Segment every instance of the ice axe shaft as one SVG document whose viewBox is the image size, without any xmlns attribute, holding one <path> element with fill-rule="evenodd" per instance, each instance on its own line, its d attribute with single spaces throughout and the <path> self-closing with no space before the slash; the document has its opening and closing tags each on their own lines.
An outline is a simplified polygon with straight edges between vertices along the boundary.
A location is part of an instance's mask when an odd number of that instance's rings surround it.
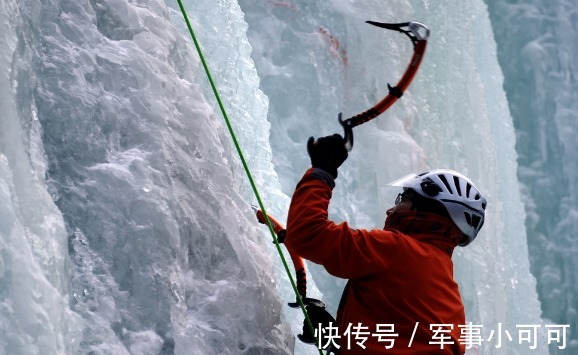
<svg viewBox="0 0 578 355">
<path fill-rule="evenodd" d="M 413 79 L 421 63 L 427 45 L 427 41 L 430 31 L 426 26 L 418 22 L 409 22 L 392 24 L 370 21 L 366 23 L 379 27 L 400 32 L 408 36 L 414 45 L 414 52 L 406 71 L 395 87 L 387 84 L 389 91 L 386 97 L 371 108 L 361 113 L 344 120 L 343 121 L 341 112 L 338 116 L 338 120 L 344 130 L 344 135 L 345 147 L 347 151 L 351 151 L 354 142 L 353 135 L 353 128 L 369 121 L 375 118 L 384 112 L 396 102 L 403 94 Z"/>
</svg>

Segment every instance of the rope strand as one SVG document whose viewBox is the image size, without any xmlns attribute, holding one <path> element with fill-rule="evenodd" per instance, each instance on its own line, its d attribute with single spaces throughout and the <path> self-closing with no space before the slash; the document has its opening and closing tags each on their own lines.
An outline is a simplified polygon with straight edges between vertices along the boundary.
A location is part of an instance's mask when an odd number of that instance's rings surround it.
<svg viewBox="0 0 578 355">
<path fill-rule="evenodd" d="M 219 93 L 213 79 L 193 29 L 181 0 L 177 0 L 181 11 L 187 26 L 208 78 L 212 89 L 232 138 L 233 142 L 241 161 L 260 208 L 263 212 L 270 232 L 282 262 L 305 318 L 311 334 L 315 334 L 314 329 L 307 313 L 302 299 L 299 293 L 286 260 L 283 254 L 278 240 L 259 193 L 251 174 L 229 119 Z M 320 354 L 323 355 L 319 345 L 317 347 Z M 319 344 L 316 336 L 315 343 Z"/>
</svg>

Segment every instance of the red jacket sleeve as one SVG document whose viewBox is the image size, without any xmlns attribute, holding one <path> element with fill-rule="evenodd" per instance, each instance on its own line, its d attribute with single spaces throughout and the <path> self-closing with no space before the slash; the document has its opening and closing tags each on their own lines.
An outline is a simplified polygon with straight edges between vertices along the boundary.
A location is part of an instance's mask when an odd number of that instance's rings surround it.
<svg viewBox="0 0 578 355">
<path fill-rule="evenodd" d="M 336 224 L 328 220 L 328 214 L 327 210 L 332 193 L 332 188 L 323 180 L 317 177 L 316 169 L 312 168 L 308 170 L 298 184 L 291 201 L 287 223 L 287 236 L 284 243 L 302 257 L 324 266 L 329 273 L 335 276 L 347 279 L 360 277 L 383 271 L 393 264 L 399 252 L 403 237 L 395 231 L 373 230 L 358 230 L 349 228 L 347 223 Z"/>
</svg>

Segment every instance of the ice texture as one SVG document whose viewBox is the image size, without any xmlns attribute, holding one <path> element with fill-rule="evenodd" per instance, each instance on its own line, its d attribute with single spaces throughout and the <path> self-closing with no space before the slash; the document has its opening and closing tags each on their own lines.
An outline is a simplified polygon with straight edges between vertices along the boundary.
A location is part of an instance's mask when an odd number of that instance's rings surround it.
<svg viewBox="0 0 578 355">
<path fill-rule="evenodd" d="M 288 354 L 317 354 L 313 347 L 293 342 L 303 316 L 285 304 L 295 300 L 269 235 L 257 224 L 249 205 L 256 203 L 175 1 L 154 0 L 3 0 L 0 4 L 0 74 L 0 354 Z M 428 24 L 433 33 L 421 70 L 401 101 L 379 119 L 355 129 L 355 148 L 339 173 L 329 216 L 365 228 L 382 228 L 386 209 L 398 191 L 385 188 L 387 182 L 407 173 L 441 166 L 460 170 L 472 178 L 489 199 L 487 224 L 475 244 L 455 253 L 456 273 L 466 305 L 468 321 L 484 325 L 484 339 L 499 323 L 515 333 L 515 324 L 542 324 L 535 281 L 529 270 L 524 211 L 518 183 L 514 132 L 488 13 L 483 1 L 398 1 L 183 0 L 268 211 L 284 220 L 292 190 L 309 163 L 305 148 L 306 138 L 340 132 L 336 114 L 353 115 L 379 101 L 402 74 L 411 55 L 411 44 L 403 35 L 364 25 L 365 20 L 396 22 L 414 20 Z M 334 313 L 341 295 L 343 282 L 327 275 L 320 267 L 310 264 L 310 295 L 324 299 Z M 494 354 L 526 354 L 529 345 L 504 341 L 499 350 L 490 341 L 471 353 Z M 543 337 L 532 353 L 547 354 Z"/>
<path fill-rule="evenodd" d="M 571 325 L 568 334 L 568 347 L 565 352 L 578 354 L 578 212 L 578 139 L 578 46 L 578 7 L 576 1 L 557 1 L 535 0 L 514 3 L 507 1 L 487 1 L 498 48 L 498 56 L 505 78 L 504 86 L 516 131 L 516 148 L 518 152 L 518 174 L 527 215 L 526 224 L 532 272 L 536 275 L 543 316 L 554 323 Z M 556 345 L 550 348 L 553 355 L 559 352 Z"/>
<path fill-rule="evenodd" d="M 281 313 L 281 300 L 276 289 L 273 261 L 264 246 L 270 244 L 255 221 L 243 177 L 221 118 L 205 95 L 205 76 L 187 33 L 179 29 L 184 21 L 170 16 L 173 10 L 160 1 L 128 1 L 121 0 L 67 1 L 2 1 L 2 20 L 6 41 L 2 43 L 2 148 L 0 156 L 2 216 L 0 284 L 0 353 L 13 354 L 158 354 L 291 353 L 293 336 Z M 253 99 L 242 108 L 229 107 L 236 118 L 241 111 L 265 130 L 259 134 L 266 137 L 266 99 L 258 90 L 256 73 L 248 55 L 239 48 L 244 39 L 242 31 L 226 27 L 233 48 L 220 56 L 231 63 L 229 68 L 215 67 L 215 72 L 237 69 L 236 82 L 220 85 L 228 97 L 237 91 Z M 261 138 L 259 154 L 250 152 L 252 162 L 267 160 L 268 140 Z M 224 16 L 242 18 L 241 12 L 223 4 Z M 261 186 L 266 178 L 275 179 L 273 169 L 256 175 Z M 196 23 L 205 15 L 192 10 Z M 208 44 L 222 49 L 223 41 Z M 188 2 L 189 9 L 195 10 L 195 2 Z M 264 169 L 261 162 L 252 167 Z"/>
</svg>

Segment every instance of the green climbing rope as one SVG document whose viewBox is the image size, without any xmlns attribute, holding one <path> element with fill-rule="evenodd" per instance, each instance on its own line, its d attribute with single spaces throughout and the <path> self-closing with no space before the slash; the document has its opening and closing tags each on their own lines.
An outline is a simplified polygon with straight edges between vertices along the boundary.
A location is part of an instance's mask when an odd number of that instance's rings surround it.
<svg viewBox="0 0 578 355">
<path fill-rule="evenodd" d="M 188 29 L 200 58 L 221 111 L 243 166 L 257 200 L 260 208 L 263 212 L 270 232 L 287 274 L 297 298 L 310 330 L 311 334 L 315 334 L 314 329 L 306 311 L 305 306 L 297 288 L 286 260 L 283 254 L 278 240 L 259 193 L 245 159 L 229 119 L 207 64 L 185 9 L 181 0 L 177 0 Z M 320 354 L 323 354 L 319 346 L 317 346 Z M 314 343 L 319 344 L 316 337 Z"/>
</svg>

